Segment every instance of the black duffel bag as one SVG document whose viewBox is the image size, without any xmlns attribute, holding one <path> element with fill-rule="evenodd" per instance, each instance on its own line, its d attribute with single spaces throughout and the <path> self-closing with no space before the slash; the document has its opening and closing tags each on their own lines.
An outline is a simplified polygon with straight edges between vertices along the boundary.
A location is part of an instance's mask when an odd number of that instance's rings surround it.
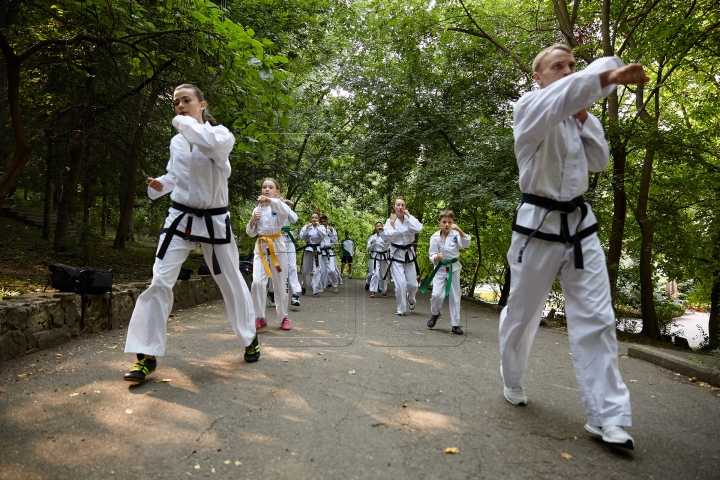
<svg viewBox="0 0 720 480">
<path fill-rule="evenodd" d="M 50 264 L 49 268 L 51 272 L 46 288 L 48 284 L 54 288 L 62 292 L 73 292 L 81 295 L 81 314 L 80 329 L 84 330 L 84 319 L 86 306 L 90 306 L 91 302 L 89 295 L 100 295 L 106 293 L 110 293 L 110 297 L 108 305 L 110 319 L 108 329 L 112 329 L 112 291 L 113 275 L 110 270 L 94 267 L 81 267 L 77 269 L 61 264 Z"/>
</svg>

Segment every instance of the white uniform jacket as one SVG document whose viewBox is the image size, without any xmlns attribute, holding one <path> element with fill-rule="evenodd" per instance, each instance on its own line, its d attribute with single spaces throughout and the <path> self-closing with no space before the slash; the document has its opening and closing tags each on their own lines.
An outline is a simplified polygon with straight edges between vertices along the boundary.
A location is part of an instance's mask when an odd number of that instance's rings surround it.
<svg viewBox="0 0 720 480">
<path fill-rule="evenodd" d="M 441 238 L 441 231 L 436 232 L 430 237 L 429 254 L 430 261 L 436 266 L 438 262 L 433 258 L 441 252 L 443 255 L 443 260 L 450 260 L 458 258 L 460 249 L 469 247 L 471 243 L 471 238 L 469 234 L 464 238 L 456 230 L 450 230 L 444 243 Z M 453 273 L 460 270 L 461 266 L 460 261 L 451 264 Z"/>
<path fill-rule="evenodd" d="M 609 152 L 600 121 L 590 113 L 583 126 L 573 115 L 609 94 L 613 86 L 600 87 L 599 73 L 623 67 L 622 61 L 615 57 L 606 57 L 594 61 L 586 69 L 563 78 L 542 89 L 530 92 L 522 96 L 515 107 L 514 116 L 515 152 L 520 173 L 519 187 L 523 193 L 543 197 L 551 202 L 567 202 L 584 194 L 588 188 L 588 171 L 599 172 L 608 166 Z M 517 209 L 513 229 L 525 234 L 541 225 L 537 238 L 543 238 L 543 234 L 563 236 L 561 218 L 565 214 L 557 210 L 549 211 L 545 208 L 523 201 Z M 572 210 L 567 216 L 567 236 L 596 225 L 597 221 L 589 205 Z"/>
<path fill-rule="evenodd" d="M 385 240 L 381 234 L 373 234 L 368 238 L 367 245 L 367 249 L 371 254 L 371 258 L 374 258 L 377 253 L 381 254 L 386 253 L 388 249 Z M 373 239 L 375 242 L 373 243 Z"/>
<path fill-rule="evenodd" d="M 289 218 L 292 211 L 280 198 L 274 198 L 270 200 L 269 205 L 265 206 L 258 205 L 253 211 L 253 215 L 256 211 L 261 211 L 261 218 L 255 222 L 248 222 L 246 229 L 246 233 L 251 237 L 258 236 L 269 236 L 279 233 Z"/>
<path fill-rule="evenodd" d="M 166 174 L 157 178 L 164 186 L 160 192 L 148 186 L 148 196 L 153 200 L 170 192 L 172 201 L 195 209 L 203 210 L 228 207 L 228 179 L 231 173 L 229 154 L 232 150 L 236 138 L 222 125 L 212 126 L 207 122 L 201 125 L 193 117 L 178 115 L 172 121 L 173 125 L 180 133 L 173 137 L 170 144 L 170 156 Z M 228 242 L 232 239 L 226 237 L 229 213 L 212 216 L 215 240 L 219 242 L 224 240 Z M 168 228 L 178 216 L 185 215 L 176 228 L 184 233 L 187 229 L 187 222 L 196 215 L 190 213 L 186 213 L 171 207 L 165 222 L 164 228 Z M 196 219 L 191 225 L 190 240 L 197 241 L 210 240 L 205 219 Z"/>
<path fill-rule="evenodd" d="M 312 245 L 320 245 L 323 241 L 327 235 L 327 229 L 322 225 L 318 224 L 316 227 L 311 224 L 310 225 L 306 225 L 301 229 L 300 236 L 301 239 Z M 313 248 L 308 246 L 304 250 L 312 252 Z"/>
<path fill-rule="evenodd" d="M 403 222 L 396 218 L 394 228 L 391 224 L 390 219 L 387 220 L 384 226 L 383 238 L 389 243 L 390 257 L 395 260 L 406 263 L 415 260 L 416 256 L 413 248 L 403 249 L 391 246 L 392 244 L 399 245 L 408 245 L 413 243 L 415 239 L 415 235 L 421 232 L 423 225 L 413 216 L 406 215 Z"/>
<path fill-rule="evenodd" d="M 327 235 L 323 239 L 320 246 L 323 255 L 326 255 L 335 256 L 334 247 L 338 242 L 338 237 L 337 230 L 331 227 L 327 227 Z"/>
</svg>

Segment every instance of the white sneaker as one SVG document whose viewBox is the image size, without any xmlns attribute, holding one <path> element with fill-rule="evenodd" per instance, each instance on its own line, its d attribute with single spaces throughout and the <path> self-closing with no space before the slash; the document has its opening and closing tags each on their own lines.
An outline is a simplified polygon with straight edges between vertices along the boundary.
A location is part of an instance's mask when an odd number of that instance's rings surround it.
<svg viewBox="0 0 720 480">
<path fill-rule="evenodd" d="M 348 278 L 350 279 L 354 279 L 353 278 L 352 274 L 349 274 Z"/>
<path fill-rule="evenodd" d="M 634 440 L 622 427 L 614 425 L 603 427 L 599 427 L 593 426 L 588 423 L 585 426 L 586 431 L 590 432 L 590 433 L 601 437 L 604 442 L 614 446 L 630 449 L 634 449 Z"/>
<path fill-rule="evenodd" d="M 524 392 L 523 387 L 510 387 L 504 386 L 504 396 L 508 402 L 514 405 L 527 405 L 528 399 Z"/>
<path fill-rule="evenodd" d="M 401 316 L 405 316 L 405 314 L 399 311 L 397 311 L 396 310 L 395 315 Z"/>
<path fill-rule="evenodd" d="M 415 302 L 414 299 L 408 301 L 408 306 L 410 310 L 414 310 L 415 306 Z"/>
<path fill-rule="evenodd" d="M 339 283 L 339 285 L 343 285 L 343 281 L 341 276 L 340 278 Z"/>
</svg>

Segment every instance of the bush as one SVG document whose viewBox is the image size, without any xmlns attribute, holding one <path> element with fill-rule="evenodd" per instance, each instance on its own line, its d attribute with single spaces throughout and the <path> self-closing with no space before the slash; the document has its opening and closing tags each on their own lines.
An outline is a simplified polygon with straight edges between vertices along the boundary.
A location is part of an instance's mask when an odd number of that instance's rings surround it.
<svg viewBox="0 0 720 480">
<path fill-rule="evenodd" d="M 680 304 L 664 300 L 658 301 L 656 299 L 655 306 L 656 312 L 660 329 L 663 335 L 669 335 L 671 330 L 678 325 L 672 320 L 675 318 L 683 315 L 685 311 L 685 307 Z"/>
</svg>

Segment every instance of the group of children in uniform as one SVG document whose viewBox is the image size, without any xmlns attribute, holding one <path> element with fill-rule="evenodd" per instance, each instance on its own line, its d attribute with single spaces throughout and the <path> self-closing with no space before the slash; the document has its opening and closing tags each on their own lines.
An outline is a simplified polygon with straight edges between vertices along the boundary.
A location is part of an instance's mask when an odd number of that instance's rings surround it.
<svg viewBox="0 0 720 480">
<path fill-rule="evenodd" d="M 539 324 L 539 318 L 555 276 L 560 278 L 563 289 L 573 363 L 587 420 L 585 429 L 609 444 L 633 449 L 634 441 L 623 427 L 631 426 L 629 392 L 619 373 L 615 321 L 603 251 L 597 236 L 597 224 L 591 208 L 581 196 L 588 190 L 588 171 L 600 172 L 608 166 L 609 152 L 601 123 L 585 109 L 608 95 L 616 85 L 644 84 L 649 80 L 641 64 L 624 65 L 617 56 L 598 59 L 576 75 L 572 49 L 558 43 L 540 52 L 533 62 L 533 77 L 541 89 L 525 93 L 515 105 L 514 120 L 515 152 L 520 173 L 521 202 L 515 213 L 511 245 L 507 257 L 511 271 L 511 296 L 499 319 L 500 363 L 504 397 L 513 405 L 526 405 L 528 401 L 523 385 L 530 349 Z M 338 233 L 316 212 L 302 229 L 302 286 L 297 280 L 294 257 L 297 246 L 288 227 L 298 218 L 289 206 L 293 203 L 281 199 L 277 181 L 266 179 L 245 232 L 257 237 L 251 293 L 240 274 L 238 250 L 231 233 L 228 209 L 228 181 L 231 171 L 229 157 L 235 137 L 209 115 L 202 92 L 194 85 L 184 84 L 176 88 L 172 97 L 176 114 L 172 124 L 179 132 L 171 141 L 167 175 L 148 179 L 148 195 L 153 199 L 170 192 L 173 203 L 161 232 L 151 285 L 138 298 L 128 329 L 125 352 L 137 354 L 137 362 L 124 379 L 137 383 L 157 367 L 156 357 L 165 354 L 166 324 L 173 302 L 172 288 L 188 252 L 200 246 L 222 293 L 230 322 L 249 362 L 256 362 L 260 355 L 256 331 L 267 326 L 264 313 L 268 278 L 272 282 L 278 321 L 283 331 L 292 328 L 287 313 L 288 293 L 285 287 L 288 277 L 294 303 L 309 287 L 316 297 L 329 285 L 336 291 L 341 280 L 334 253 Z M 407 211 L 404 197 L 395 198 L 394 212 L 384 224 L 378 221 L 368 242 L 371 298 L 378 292 L 387 297 L 388 263 L 394 280 L 398 316 L 416 308 L 418 267 L 413 242 L 424 226 Z M 469 246 L 471 239 L 454 222 L 453 212 L 446 210 L 439 215 L 440 230 L 431 236 L 429 256 L 435 267 L 430 278 L 433 288 L 429 328 L 435 327 L 445 296 L 449 296 L 452 333 L 463 334 L 459 324 L 459 250 Z M 351 272 L 355 250 L 353 241 L 342 248 Z"/>
</svg>

